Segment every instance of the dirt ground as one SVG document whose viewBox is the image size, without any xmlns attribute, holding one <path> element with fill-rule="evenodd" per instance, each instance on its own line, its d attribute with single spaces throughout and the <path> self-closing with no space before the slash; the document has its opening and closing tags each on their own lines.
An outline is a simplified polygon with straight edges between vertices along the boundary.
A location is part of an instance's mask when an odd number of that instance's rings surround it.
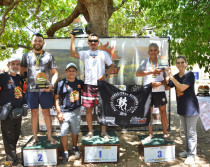
<svg viewBox="0 0 210 167">
<path fill-rule="evenodd" d="M 119 163 L 116 164 L 112 163 L 88 164 L 83 165 L 81 162 L 81 158 L 77 160 L 70 152 L 69 162 L 65 165 L 60 164 L 59 166 L 70 166 L 93 167 L 141 167 L 145 166 L 152 167 L 160 167 L 176 166 L 180 167 L 185 166 L 183 162 L 184 162 L 184 158 L 179 158 L 178 153 L 184 150 L 184 141 L 185 139 L 183 131 L 180 127 L 180 121 L 178 116 L 176 113 L 176 102 L 172 100 L 171 109 L 171 127 L 170 136 L 174 139 L 175 143 L 176 160 L 170 162 L 148 163 L 144 163 L 143 154 L 142 148 L 140 146 L 140 142 L 137 135 L 144 135 L 149 133 L 146 131 L 133 131 L 125 130 L 121 131 L 116 131 L 117 135 L 119 138 L 120 144 Z M 205 130 L 200 119 L 199 120 L 197 125 L 198 139 L 198 153 L 195 159 L 195 165 L 191 166 L 204 167 L 210 167 L 210 130 L 206 131 Z M 28 141 L 32 134 L 31 132 L 30 119 L 30 115 L 29 115 L 23 119 L 22 126 L 22 134 L 19 140 L 17 148 L 19 158 L 21 155 L 21 147 Z M 0 166 L 4 166 L 5 157 L 5 153 L 2 138 L 1 131 L 0 134 Z M 79 146 L 81 149 L 81 138 L 82 136 L 80 132 L 79 141 Z M 159 125 L 154 125 L 154 128 L 157 130 Z M 71 139 L 70 141 L 71 136 L 69 136 L 70 145 L 69 148 L 71 148 Z M 154 133 L 163 133 L 160 131 L 154 131 Z M 86 129 L 86 127 L 82 127 L 82 131 Z M 108 131 L 114 129 L 108 128 Z M 45 135 L 45 133 L 41 133 L 40 135 Z M 54 134 L 58 134 L 55 131 Z"/>
</svg>

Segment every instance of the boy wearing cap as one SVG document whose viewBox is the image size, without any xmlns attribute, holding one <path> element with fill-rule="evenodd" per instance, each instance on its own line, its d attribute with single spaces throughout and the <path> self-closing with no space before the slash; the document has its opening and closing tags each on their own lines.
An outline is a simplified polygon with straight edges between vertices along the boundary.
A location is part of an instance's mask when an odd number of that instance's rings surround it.
<svg viewBox="0 0 210 167">
<path fill-rule="evenodd" d="M 72 151 L 76 157 L 80 157 L 80 153 L 77 146 L 78 136 L 78 135 L 80 131 L 80 125 L 81 115 L 80 111 L 81 101 L 81 91 L 83 87 L 83 81 L 76 78 L 77 72 L 77 66 L 73 63 L 69 63 L 66 67 L 65 74 L 66 72 L 66 78 L 65 78 L 58 82 L 55 88 L 54 93 L 54 99 L 55 105 L 57 112 L 57 117 L 60 122 L 61 136 L 61 142 L 64 150 L 62 162 L 64 163 L 68 162 L 68 152 L 67 145 L 69 130 L 70 124 L 71 126 L 72 138 L 73 146 Z"/>
<path fill-rule="evenodd" d="M 16 57 L 11 57 L 9 60 L 7 65 L 9 70 L 7 72 L 0 74 L 0 113 L 2 112 L 1 107 L 10 102 L 12 107 L 12 109 L 21 108 L 22 108 L 23 104 L 23 96 L 22 92 L 23 88 L 23 81 L 20 75 L 18 74 L 20 69 L 20 59 Z M 3 141 L 6 155 L 6 159 L 9 163 L 12 166 L 16 166 L 19 164 L 18 159 L 16 152 L 16 145 L 18 141 L 20 135 L 22 118 L 13 119 L 8 115 L 5 120 L 1 120 L 1 128 Z"/>
</svg>

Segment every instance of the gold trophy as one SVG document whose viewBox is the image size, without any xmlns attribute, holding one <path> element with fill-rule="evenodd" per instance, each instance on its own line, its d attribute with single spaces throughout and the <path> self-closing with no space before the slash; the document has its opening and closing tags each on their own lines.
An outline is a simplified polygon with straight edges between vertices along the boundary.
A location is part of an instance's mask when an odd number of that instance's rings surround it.
<svg viewBox="0 0 210 167">
<path fill-rule="evenodd" d="M 71 34 L 76 35 L 84 34 L 83 29 L 82 31 L 82 27 L 81 20 L 79 19 L 75 19 L 73 22 L 73 29 L 71 33 Z"/>
<path fill-rule="evenodd" d="M 157 67 L 162 70 L 164 70 L 167 66 L 168 68 L 168 57 L 165 55 L 162 55 L 158 56 L 158 66 Z"/>
<path fill-rule="evenodd" d="M 36 79 L 36 89 L 42 89 L 47 88 L 48 84 L 47 83 L 47 75 L 43 72 L 41 72 L 37 74 Z"/>
</svg>

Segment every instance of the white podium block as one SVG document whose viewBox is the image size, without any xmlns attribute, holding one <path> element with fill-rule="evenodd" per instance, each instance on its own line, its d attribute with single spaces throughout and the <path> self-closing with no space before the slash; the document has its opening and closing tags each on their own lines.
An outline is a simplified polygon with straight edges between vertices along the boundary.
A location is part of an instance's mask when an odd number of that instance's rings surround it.
<svg viewBox="0 0 210 167">
<path fill-rule="evenodd" d="M 162 134 L 157 134 L 159 135 L 154 135 L 154 138 L 150 141 L 148 142 L 144 140 L 148 135 L 146 136 L 147 135 L 142 136 L 138 136 L 141 141 L 142 144 L 144 149 L 144 161 L 145 163 L 154 162 L 171 161 L 175 160 L 175 143 L 173 142 L 169 142 L 165 141 L 162 137 Z"/>
<path fill-rule="evenodd" d="M 22 149 L 23 165 L 26 166 L 42 166 L 57 165 L 58 163 L 58 149 L 60 142 L 57 142 L 59 143 L 55 145 L 51 145 L 47 140 L 47 136 L 38 136 L 38 138 L 39 142 L 38 142 L 32 146 L 27 146 L 27 144 L 32 138 L 27 142 L 25 146 L 24 145 Z M 54 135 L 54 138 L 58 141 L 59 141 L 59 137 L 55 137 Z"/>
<path fill-rule="evenodd" d="M 101 133 L 99 132 L 94 132 L 94 136 L 90 139 L 89 140 L 85 140 L 83 136 L 82 141 L 82 163 L 117 163 L 119 160 L 119 140 L 115 132 L 108 132 L 111 138 L 107 141 L 108 142 L 104 141 L 103 137 L 100 136 Z M 83 135 L 86 135 L 84 132 Z"/>
</svg>

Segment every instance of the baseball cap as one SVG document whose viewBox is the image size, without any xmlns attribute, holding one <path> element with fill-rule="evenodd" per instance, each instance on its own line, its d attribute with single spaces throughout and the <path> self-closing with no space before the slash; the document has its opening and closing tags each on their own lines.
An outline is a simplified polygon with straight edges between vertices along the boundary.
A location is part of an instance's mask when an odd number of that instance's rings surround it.
<svg viewBox="0 0 210 167">
<path fill-rule="evenodd" d="M 18 55 L 13 55 L 8 59 L 8 63 L 12 62 L 13 61 L 20 61 L 22 60 L 18 57 L 16 56 Z"/>
<path fill-rule="evenodd" d="M 74 67 L 77 71 L 77 66 L 73 63 L 69 63 L 68 65 L 67 63 L 66 69 L 64 70 L 66 70 L 71 67 Z"/>
</svg>

